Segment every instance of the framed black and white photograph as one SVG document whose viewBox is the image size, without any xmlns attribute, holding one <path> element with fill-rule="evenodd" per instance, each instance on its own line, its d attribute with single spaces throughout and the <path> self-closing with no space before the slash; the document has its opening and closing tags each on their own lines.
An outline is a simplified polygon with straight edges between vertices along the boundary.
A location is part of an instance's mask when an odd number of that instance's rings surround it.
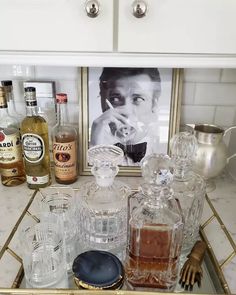
<svg viewBox="0 0 236 295">
<path fill-rule="evenodd" d="M 178 130 L 180 113 L 181 69 L 146 68 L 81 68 L 82 88 L 82 94 L 80 116 L 80 147 L 82 145 L 80 163 L 80 175 L 86 175 L 90 174 L 90 167 L 87 160 L 87 149 L 95 145 L 108 144 L 115 145 L 121 148 L 124 153 L 124 157 L 120 167 L 119 175 L 128 176 L 140 175 L 140 162 L 146 156 L 152 153 L 161 153 L 168 154 L 169 150 L 169 140 Z"/>
</svg>

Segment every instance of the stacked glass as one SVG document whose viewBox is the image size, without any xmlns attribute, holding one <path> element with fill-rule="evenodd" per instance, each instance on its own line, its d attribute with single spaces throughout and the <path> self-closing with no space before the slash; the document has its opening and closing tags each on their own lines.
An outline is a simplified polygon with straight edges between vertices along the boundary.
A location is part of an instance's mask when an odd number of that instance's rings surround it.
<svg viewBox="0 0 236 295">
<path fill-rule="evenodd" d="M 72 265 L 74 260 L 78 253 L 77 244 L 78 238 L 76 210 L 76 202 L 73 189 L 69 188 L 54 188 L 50 188 L 40 189 L 41 198 L 40 203 L 40 210 L 41 208 L 40 217 L 40 221 L 50 222 L 51 220 L 55 220 L 59 223 L 62 232 L 65 245 L 65 253 L 66 257 L 67 269 L 68 273 L 71 273 L 72 269 Z"/>
<path fill-rule="evenodd" d="M 51 222 L 40 222 L 33 226 L 28 226 L 21 230 L 20 239 L 23 251 L 23 261 L 26 283 L 26 288 L 68 288 L 68 279 L 66 269 L 66 265 L 63 235 L 59 223 L 51 220 Z"/>
</svg>

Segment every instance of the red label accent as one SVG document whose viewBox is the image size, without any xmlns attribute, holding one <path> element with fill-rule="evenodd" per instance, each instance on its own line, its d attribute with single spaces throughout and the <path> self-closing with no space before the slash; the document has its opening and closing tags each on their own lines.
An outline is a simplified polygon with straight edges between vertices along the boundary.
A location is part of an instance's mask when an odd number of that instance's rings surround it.
<svg viewBox="0 0 236 295">
<path fill-rule="evenodd" d="M 0 142 L 3 141 L 4 141 L 5 137 L 4 133 L 0 132 Z"/>
</svg>

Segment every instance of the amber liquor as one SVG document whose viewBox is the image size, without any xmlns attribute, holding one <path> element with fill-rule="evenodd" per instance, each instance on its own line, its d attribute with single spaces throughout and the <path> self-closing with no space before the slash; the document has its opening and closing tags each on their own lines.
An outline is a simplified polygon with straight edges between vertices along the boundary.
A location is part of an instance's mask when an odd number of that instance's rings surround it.
<svg viewBox="0 0 236 295">
<path fill-rule="evenodd" d="M 173 232 L 164 225 L 155 225 L 147 225 L 140 229 L 133 227 L 131 229 L 131 240 L 129 252 L 128 254 L 129 258 L 126 265 L 126 271 L 129 283 L 135 287 L 144 287 L 162 289 L 170 289 L 177 277 L 178 270 L 177 257 L 177 253 L 171 253 L 172 249 L 171 245 L 174 241 L 172 236 Z"/>
</svg>

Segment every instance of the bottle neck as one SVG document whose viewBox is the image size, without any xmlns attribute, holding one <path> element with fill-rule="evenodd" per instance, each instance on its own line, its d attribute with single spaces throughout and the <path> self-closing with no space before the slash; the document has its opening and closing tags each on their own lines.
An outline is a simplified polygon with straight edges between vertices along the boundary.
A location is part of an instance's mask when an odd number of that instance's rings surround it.
<svg viewBox="0 0 236 295">
<path fill-rule="evenodd" d="M 14 100 L 13 93 L 11 92 L 6 92 L 6 95 L 8 107 L 9 113 L 14 112 L 12 113 L 16 113 L 15 105 Z"/>
<path fill-rule="evenodd" d="M 172 197 L 172 191 L 169 186 L 164 186 L 152 184 L 144 184 L 140 187 L 142 188 L 142 192 L 147 196 L 146 200 L 146 204 L 149 206 L 154 207 L 164 207 L 168 199 Z"/>
<path fill-rule="evenodd" d="M 3 107 L 1 108 L 0 109 L 0 117 L 1 119 L 4 115 L 4 117 L 9 116 L 9 114 L 8 107 Z"/>
<path fill-rule="evenodd" d="M 38 109 L 37 105 L 35 106 L 26 106 L 26 116 L 30 117 L 33 116 L 38 116 Z"/>
<path fill-rule="evenodd" d="M 118 172 L 118 167 L 114 166 L 111 166 L 104 165 L 100 166 L 93 166 L 91 170 L 92 174 L 94 175 L 96 179 L 96 183 L 101 187 L 108 187 L 112 185 L 114 181 L 114 179 Z"/>
<path fill-rule="evenodd" d="M 67 104 L 65 103 L 61 104 L 63 103 L 57 103 L 57 121 L 59 126 L 63 126 L 68 125 L 68 119 L 67 108 Z"/>
<path fill-rule="evenodd" d="M 189 161 L 183 160 L 182 162 L 181 160 L 177 162 L 176 163 L 174 170 L 174 178 L 178 180 L 186 180 L 190 178 L 191 172 L 191 162 Z"/>
</svg>

